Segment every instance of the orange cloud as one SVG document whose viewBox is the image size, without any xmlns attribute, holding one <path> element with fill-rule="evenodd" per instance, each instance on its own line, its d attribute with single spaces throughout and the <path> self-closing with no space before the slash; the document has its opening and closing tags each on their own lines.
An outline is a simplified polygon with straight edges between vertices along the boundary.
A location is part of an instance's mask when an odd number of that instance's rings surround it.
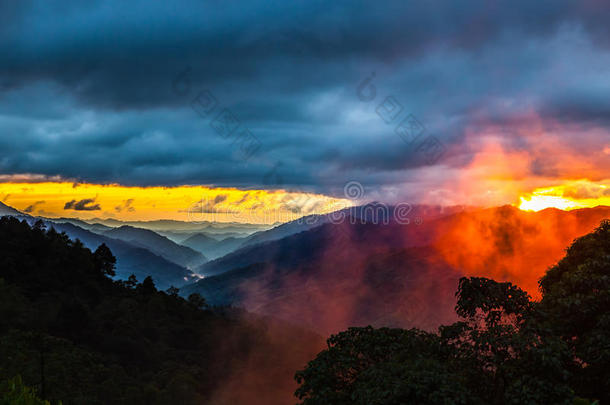
<svg viewBox="0 0 610 405">
<path fill-rule="evenodd" d="M 609 135 L 606 129 L 594 127 L 588 128 L 577 128 L 559 121 L 542 117 L 531 111 L 519 118 L 499 123 L 478 121 L 466 130 L 463 142 L 445 161 L 446 172 L 444 181 L 429 184 L 426 202 L 437 203 L 439 194 L 447 205 L 470 205 L 488 207 L 509 204 L 531 210 L 537 210 L 549 207 L 568 209 L 601 205 L 610 205 L 610 200 L 603 189 L 609 184 L 610 162 L 608 158 L 608 145 L 598 143 Z M 420 170 L 419 177 L 425 177 L 429 168 Z M 566 135 L 578 130 L 579 137 Z"/>
</svg>

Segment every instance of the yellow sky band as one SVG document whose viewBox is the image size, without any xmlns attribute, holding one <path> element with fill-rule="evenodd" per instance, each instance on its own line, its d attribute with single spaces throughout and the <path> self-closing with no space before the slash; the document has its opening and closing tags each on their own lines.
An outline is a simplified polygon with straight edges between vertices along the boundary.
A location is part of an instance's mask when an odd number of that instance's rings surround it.
<svg viewBox="0 0 610 405">
<path fill-rule="evenodd" d="M 0 182 L 0 201 L 29 214 L 50 217 L 70 217 L 83 219 L 100 218 L 111 218 L 127 221 L 144 221 L 166 219 L 185 221 L 200 221 L 272 223 L 296 219 L 304 215 L 327 213 L 352 205 L 351 200 L 334 198 L 319 194 L 290 192 L 283 190 L 243 190 L 232 188 L 217 188 L 202 186 L 151 187 L 131 187 L 114 184 L 107 185 L 63 182 Z"/>
</svg>

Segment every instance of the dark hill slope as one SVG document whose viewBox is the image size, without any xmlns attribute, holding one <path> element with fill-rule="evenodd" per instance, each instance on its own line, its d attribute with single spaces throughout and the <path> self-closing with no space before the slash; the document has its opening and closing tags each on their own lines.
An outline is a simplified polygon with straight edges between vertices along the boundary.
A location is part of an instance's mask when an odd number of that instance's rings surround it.
<svg viewBox="0 0 610 405">
<path fill-rule="evenodd" d="M 93 252 L 52 229 L 48 232 L 12 218 L 0 218 L 0 381 L 21 375 L 27 385 L 37 387 L 41 396 L 54 402 L 61 399 L 65 405 L 120 404 L 221 404 L 248 403 L 257 405 L 290 403 L 295 386 L 291 376 L 324 344 L 317 336 L 287 325 L 263 320 L 238 311 L 213 311 L 202 307 L 194 300 L 189 301 L 158 291 L 149 279 L 137 285 L 114 281 L 106 276 L 112 261 L 109 253 Z"/>
<path fill-rule="evenodd" d="M 81 228 L 72 224 L 67 223 L 59 224 L 47 224 L 60 232 L 65 232 L 72 239 L 79 239 L 87 247 L 94 250 L 103 243 L 107 245 L 113 252 L 117 259 L 117 267 L 116 269 L 117 277 L 121 279 L 127 279 L 132 273 L 136 276 L 138 280 L 143 280 L 146 276 L 151 276 L 160 288 L 165 289 L 173 285 L 178 287 L 196 279 L 192 272 L 144 248 L 136 246 L 124 241 L 103 236 Z"/>
<path fill-rule="evenodd" d="M 17 210 L 1 202 L 0 203 L 0 216 L 4 216 L 8 215 L 13 216 L 17 216 L 24 215 L 24 214 Z"/>
</svg>

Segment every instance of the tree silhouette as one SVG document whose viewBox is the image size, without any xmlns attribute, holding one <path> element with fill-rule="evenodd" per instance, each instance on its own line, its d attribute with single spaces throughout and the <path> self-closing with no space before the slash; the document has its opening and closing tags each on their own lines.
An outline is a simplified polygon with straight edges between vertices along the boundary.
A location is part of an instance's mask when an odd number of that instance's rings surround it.
<svg viewBox="0 0 610 405">
<path fill-rule="evenodd" d="M 193 293 L 188 296 L 188 297 L 187 301 L 194 307 L 198 309 L 202 309 L 207 307 L 207 303 L 205 299 L 198 293 Z"/>
<path fill-rule="evenodd" d="M 172 285 L 166 291 L 167 294 L 171 296 L 178 296 L 179 292 L 179 289 L 176 287 Z"/>
<path fill-rule="evenodd" d="M 96 267 L 102 274 L 112 277 L 116 276 L 115 269 L 116 263 L 116 259 L 110 250 L 105 244 L 101 244 L 95 251 L 93 255 Z"/>
<path fill-rule="evenodd" d="M 135 289 L 138 284 L 138 282 L 136 276 L 133 274 L 132 273 L 124 283 L 125 286 L 130 289 Z"/>
<path fill-rule="evenodd" d="M 137 286 L 136 290 L 146 295 L 149 295 L 154 293 L 157 291 L 153 280 L 152 277 L 148 276 L 143 280 L 143 282 Z"/>
<path fill-rule="evenodd" d="M 595 231 L 578 239 L 568 248 L 566 256 L 555 266 L 550 269 L 540 281 L 543 297 L 541 301 L 541 308 L 546 315 L 545 320 L 554 333 L 562 338 L 569 346 L 574 355 L 569 366 L 573 372 L 572 385 L 581 396 L 597 398 L 603 403 L 610 403 L 610 221 L 605 219 Z"/>
</svg>

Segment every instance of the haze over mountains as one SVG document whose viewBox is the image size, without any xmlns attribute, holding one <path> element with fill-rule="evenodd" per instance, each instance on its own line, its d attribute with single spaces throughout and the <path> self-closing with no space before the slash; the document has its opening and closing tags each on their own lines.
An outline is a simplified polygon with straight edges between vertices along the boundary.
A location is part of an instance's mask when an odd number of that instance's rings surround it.
<svg viewBox="0 0 610 405">
<path fill-rule="evenodd" d="M 59 232 L 65 232 L 72 240 L 79 239 L 87 247 L 94 250 L 101 244 L 106 244 L 117 258 L 116 270 L 117 278 L 126 279 L 133 273 L 140 282 L 148 276 L 152 277 L 159 288 L 164 289 L 174 286 L 179 287 L 197 279 L 193 272 L 178 264 L 167 259 L 162 256 L 147 249 L 122 240 L 100 235 L 69 223 L 47 223 L 47 227 L 52 227 Z"/>
<path fill-rule="evenodd" d="M 281 224 L 268 230 L 257 232 L 247 237 L 242 246 L 252 245 L 268 241 L 277 240 L 290 235 L 301 232 L 329 223 L 363 223 L 394 224 L 399 223 L 403 225 L 413 222 L 416 226 L 420 221 L 429 220 L 467 210 L 472 208 L 461 206 L 453 206 L 449 207 L 425 205 L 406 205 L 398 207 L 375 202 L 368 204 L 346 208 L 329 214 L 319 215 L 309 215 L 287 223 Z"/>
<path fill-rule="evenodd" d="M 180 287 L 199 278 L 192 270 L 207 262 L 206 251 L 213 259 L 222 256 L 240 247 L 245 237 L 256 231 L 266 229 L 267 225 L 231 223 L 191 223 L 171 220 L 155 221 L 141 221 L 125 222 L 108 219 L 83 220 L 72 218 L 56 218 L 34 217 L 0 202 L 0 215 L 14 216 L 32 223 L 37 219 L 41 219 L 47 227 L 53 227 L 59 232 L 65 232 L 72 239 L 78 239 L 89 248 L 95 250 L 100 244 L 106 244 L 117 257 L 117 278 L 126 279 L 133 273 L 139 280 L 151 275 L 159 287 L 163 289 L 173 286 Z M 178 243 L 186 240 L 187 244 Z M 204 239 L 207 243 L 201 244 Z"/>
<path fill-rule="evenodd" d="M 572 240 L 591 231 L 604 219 L 610 217 L 610 208 L 606 207 L 568 211 L 549 209 L 538 212 L 525 212 L 509 206 L 495 208 L 471 210 L 433 217 L 417 225 L 364 223 L 348 221 L 338 224 L 329 223 L 273 241 L 246 247 L 203 265 L 197 271 L 209 276 L 183 288 L 183 293 L 200 292 L 213 303 L 241 305 L 250 310 L 304 323 L 315 329 L 331 332 L 355 325 L 388 325 L 433 328 L 453 317 L 453 296 L 459 277 L 463 275 L 492 277 L 496 279 L 515 282 L 536 298 L 538 294 L 537 281 L 547 268 L 558 260 Z"/>
<path fill-rule="evenodd" d="M 117 277 L 126 279 L 132 273 L 140 280 L 150 274 L 161 289 L 171 286 L 181 287 L 181 295 L 199 292 L 213 305 L 237 305 L 251 311 L 299 323 L 318 331 L 331 332 L 355 325 L 415 326 L 430 329 L 453 320 L 453 295 L 458 279 L 464 275 L 484 276 L 515 282 L 534 296 L 538 297 L 537 280 L 549 266 L 555 263 L 572 240 L 591 231 L 602 219 L 610 217 L 610 208 L 604 207 L 567 211 L 548 209 L 537 212 L 525 212 L 510 206 L 491 208 L 414 206 L 410 208 L 407 218 L 398 218 L 392 206 L 386 211 L 377 211 L 378 205 L 370 204 L 331 214 L 306 217 L 243 237 L 224 237 L 204 232 L 175 233 L 173 240 L 154 231 L 123 224 L 118 227 L 70 219 L 46 219 L 47 224 L 94 249 L 105 242 L 117 257 Z M 3 204 L 1 212 L 11 215 L 28 216 Z"/>
<path fill-rule="evenodd" d="M 172 292 L 159 292 L 149 278 L 137 283 L 112 282 L 108 277 L 112 256 L 91 251 L 57 233 L 4 216 L 0 221 L 0 379 L 17 374 L 30 386 L 37 386 L 35 392 L 49 401 L 44 403 L 83 405 L 103 404 L 136 405 L 253 403 L 248 397 L 256 397 L 260 405 L 289 402 L 293 389 L 292 373 L 315 355 L 324 342 L 322 337 L 299 328 L 236 310 L 211 310 L 202 301 L 184 300 Z M 18 389 L 15 397 L 6 397 L 12 386 L 5 383 L 0 385 L 0 404 L 43 404 L 42 401 L 30 401 L 27 394 Z M 265 384 L 253 384 L 244 390 L 228 389 L 230 381 L 242 379 L 248 373 L 256 373 L 258 378 L 274 382 L 272 390 Z"/>
<path fill-rule="evenodd" d="M 168 232 L 178 235 L 187 235 L 202 231 L 209 234 L 224 236 L 245 236 L 255 232 L 271 228 L 273 225 L 228 222 L 224 223 L 220 222 L 197 221 L 189 222 L 170 220 L 142 221 L 121 221 L 109 218 L 107 219 L 97 219 L 85 221 L 91 223 L 97 223 L 114 228 L 127 225 L 133 227 L 151 230 L 159 233 Z"/>
<path fill-rule="evenodd" d="M 186 268 L 194 268 L 201 265 L 207 261 L 206 257 L 200 253 L 188 247 L 177 244 L 167 238 L 147 229 L 141 229 L 126 225 L 103 232 L 104 235 L 112 238 L 119 239 L 144 248 L 156 253 L 165 258 Z"/>
<path fill-rule="evenodd" d="M 124 225 L 117 220 L 114 224 L 122 225 L 117 228 L 95 222 L 89 222 L 71 218 L 49 218 L 33 217 L 4 204 L 0 205 L 0 215 L 9 215 L 24 219 L 31 223 L 41 218 L 46 226 L 55 228 L 59 232 L 65 232 L 72 240 L 79 239 L 87 247 L 94 250 L 101 244 L 106 244 L 117 258 L 117 279 L 127 279 L 132 273 L 139 281 L 151 275 L 159 287 L 163 289 L 173 286 L 179 287 L 198 278 L 189 268 L 195 268 L 208 260 L 204 255 L 185 246 L 180 245 L 167 238 L 147 229 L 142 229 Z M 180 225 L 179 221 L 168 221 L 175 225 Z"/>
<path fill-rule="evenodd" d="M 200 230 L 181 240 L 174 241 L 154 231 L 122 224 L 118 227 L 69 219 L 43 219 L 44 225 L 81 242 L 93 250 L 103 243 L 116 255 L 116 279 L 127 279 L 132 273 L 141 281 L 150 275 L 158 288 L 178 287 L 183 298 L 197 292 L 222 315 L 226 305 L 246 309 L 238 319 L 248 325 L 252 322 L 262 325 L 250 339 L 256 342 L 271 342 L 246 354 L 231 353 L 231 360 L 222 364 L 238 364 L 237 370 L 226 378 L 212 396 L 221 403 L 244 403 L 253 392 L 265 403 L 279 403 L 277 398 L 289 397 L 294 388 L 288 370 L 295 370 L 324 346 L 319 336 L 358 326 L 417 328 L 433 331 L 441 324 L 450 324 L 457 320 L 455 291 L 462 276 L 492 277 L 499 281 L 511 281 L 524 288 L 534 297 L 538 297 L 537 281 L 562 255 L 572 240 L 589 232 L 610 216 L 610 206 L 568 211 L 548 209 L 537 212 L 526 212 L 510 206 L 481 209 L 466 207 L 445 208 L 421 206 L 412 207 L 407 218 L 400 218 L 390 206 L 386 220 L 373 205 L 350 208 L 335 216 L 311 216 L 242 238 L 228 237 L 221 240 Z M 193 329 L 184 328 L 175 333 L 179 346 L 196 344 Z M 36 219 L 2 204 L 0 213 L 36 223 Z M 147 323 L 162 325 L 168 320 L 158 320 L 155 302 L 146 308 Z M 268 358 L 268 347 L 273 347 L 278 357 Z M 267 389 L 268 381 L 275 381 L 279 388 Z M 243 381 L 248 381 L 248 389 L 241 389 Z M 226 316 L 232 320 L 231 309 Z"/>
<path fill-rule="evenodd" d="M 231 236 L 221 239 L 216 239 L 208 234 L 201 233 L 197 233 L 180 242 L 180 244 L 191 248 L 206 255 L 210 259 L 215 259 L 223 256 L 241 247 L 247 240 L 247 238 L 243 238 Z"/>
</svg>

